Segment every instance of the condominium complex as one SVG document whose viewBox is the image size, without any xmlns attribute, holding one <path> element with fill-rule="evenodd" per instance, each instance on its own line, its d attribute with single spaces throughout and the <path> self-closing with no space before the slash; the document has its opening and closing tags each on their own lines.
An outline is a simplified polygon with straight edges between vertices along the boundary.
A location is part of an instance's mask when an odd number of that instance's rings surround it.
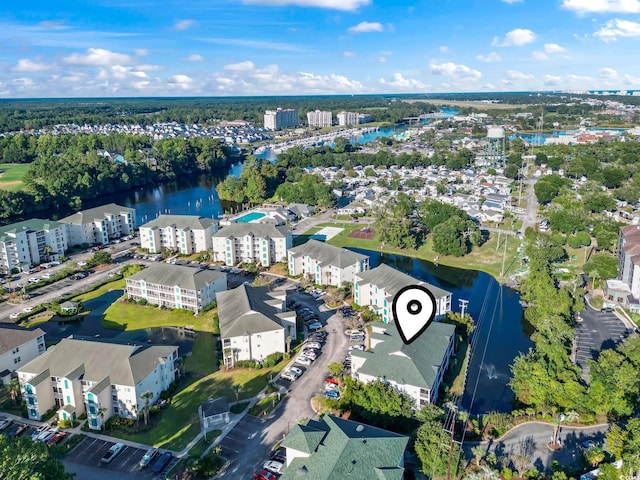
<svg viewBox="0 0 640 480">
<path fill-rule="evenodd" d="M 332 125 L 332 113 L 329 111 L 324 111 L 317 110 L 313 111 L 309 111 L 307 114 L 307 122 L 309 127 L 328 127 Z"/>
<path fill-rule="evenodd" d="M 151 392 L 150 404 L 154 404 L 175 379 L 175 362 L 178 358 L 178 346 L 137 346 L 77 339 L 68 337 L 17 370 L 18 378 L 27 407 L 28 419 L 40 420 L 47 411 L 56 407 L 59 420 L 75 419 L 86 413 L 89 429 L 100 430 L 104 422 L 114 415 L 127 418 L 135 418 L 142 411 L 147 400 L 141 396 L 147 392 Z"/>
<path fill-rule="evenodd" d="M 68 245 L 72 246 L 86 244 L 106 244 L 113 240 L 132 233 L 136 227 L 135 209 L 121 206 L 112 203 L 106 205 L 86 210 L 81 211 L 60 220 L 60 223 L 66 224 Z"/>
<path fill-rule="evenodd" d="M 218 226 L 217 221 L 203 217 L 187 215 L 161 215 L 152 221 L 140 226 L 140 237 L 141 247 L 152 253 L 160 252 L 164 248 L 188 255 L 194 253 L 212 250 L 212 236 L 217 230 Z"/>
<path fill-rule="evenodd" d="M 0 385 L 9 383 L 12 375 L 15 371 L 38 356 L 44 353 L 46 349 L 44 337 L 45 332 L 39 328 L 33 330 L 29 330 L 12 324 L 7 323 L 0 326 Z"/>
<path fill-rule="evenodd" d="M 342 111 L 337 114 L 338 125 L 342 126 L 355 125 L 359 124 L 368 123 L 372 121 L 372 117 L 368 114 L 362 114 L 355 112 L 348 112 Z"/>
<path fill-rule="evenodd" d="M 27 270 L 33 266 L 46 261 L 55 260 L 64 254 L 68 246 L 66 232 L 66 225 L 54 221 L 35 219 L 25 221 L 0 227 L 0 273 L 7 274 L 16 269 L 20 271 Z"/>
<path fill-rule="evenodd" d="M 128 297 L 137 301 L 144 299 L 149 303 L 174 309 L 185 309 L 198 313 L 216 300 L 216 294 L 227 289 L 227 279 L 225 274 L 218 271 L 185 266 L 162 263 L 157 263 L 126 278 L 126 290 Z"/>
<path fill-rule="evenodd" d="M 267 223 L 236 223 L 223 227 L 213 235 L 213 245 L 214 261 L 219 261 L 231 266 L 241 263 L 256 263 L 263 266 L 268 266 L 278 262 L 286 261 L 288 249 L 292 247 L 292 234 L 287 226 L 277 226 Z"/>
<path fill-rule="evenodd" d="M 264 116 L 264 128 L 272 130 L 279 130 L 284 128 L 297 127 L 299 124 L 299 112 L 295 109 L 285 109 L 279 108 L 276 110 L 266 110 Z"/>
</svg>

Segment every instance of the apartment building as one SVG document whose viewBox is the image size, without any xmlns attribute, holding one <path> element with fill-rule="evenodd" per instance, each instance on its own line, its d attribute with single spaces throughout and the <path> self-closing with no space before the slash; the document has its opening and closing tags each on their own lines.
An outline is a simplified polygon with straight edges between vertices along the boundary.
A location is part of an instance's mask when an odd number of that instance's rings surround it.
<svg viewBox="0 0 640 480">
<path fill-rule="evenodd" d="M 212 236 L 218 229 L 218 221 L 198 216 L 186 215 L 160 215 L 155 219 L 140 226 L 140 237 L 141 247 L 152 253 L 158 253 L 164 248 L 187 255 L 199 252 L 205 252 L 212 249 Z"/>
<path fill-rule="evenodd" d="M 17 370 L 18 377 L 27 407 L 28 419 L 41 420 L 43 414 L 56 407 L 59 420 L 76 419 L 86 412 L 89 427 L 94 430 L 100 430 L 104 422 L 114 415 L 126 418 L 135 418 L 143 410 L 146 400 L 141 396 L 147 392 L 151 393 L 150 404 L 154 404 L 175 379 L 175 362 L 178 358 L 178 346 L 137 346 L 77 339 L 69 336 Z"/>
<path fill-rule="evenodd" d="M 357 305 L 366 306 L 381 316 L 384 323 L 393 322 L 392 302 L 394 297 L 402 288 L 412 285 L 421 285 L 428 289 L 433 295 L 436 301 L 436 318 L 441 317 L 451 310 L 452 293 L 435 286 L 419 280 L 407 274 L 385 264 L 380 264 L 379 266 L 367 271 L 356 273 L 354 283 L 354 301 Z"/>
<path fill-rule="evenodd" d="M 319 128 L 332 126 L 332 113 L 329 111 L 324 111 L 316 110 L 314 111 L 309 111 L 307 114 L 307 123 L 309 127 L 317 127 Z"/>
<path fill-rule="evenodd" d="M 0 385 L 9 383 L 15 371 L 46 351 L 44 338 L 45 332 L 39 328 L 32 330 L 25 329 L 12 324 L 7 323 L 0 326 Z"/>
<path fill-rule="evenodd" d="M 149 303 L 174 309 L 183 309 L 190 310 L 197 314 L 216 300 L 217 293 L 227 289 L 227 279 L 226 274 L 218 271 L 187 266 L 160 263 L 156 263 L 126 278 L 126 292 L 128 297 L 137 301 L 144 299 Z"/>
<path fill-rule="evenodd" d="M 0 227 L 0 273 L 7 274 L 16 269 L 22 271 L 46 261 L 55 260 L 64 254 L 68 247 L 66 231 L 66 225 L 54 221 L 37 219 L 33 219 Z"/>
<path fill-rule="evenodd" d="M 357 125 L 358 124 L 368 123 L 372 121 L 371 115 L 367 114 L 362 114 L 355 112 L 350 112 L 342 111 L 337 114 L 338 125 L 341 126 Z"/>
<path fill-rule="evenodd" d="M 286 109 L 278 108 L 275 110 L 266 110 L 264 116 L 264 128 L 275 131 L 285 128 L 297 127 L 299 124 L 299 112 L 295 109 Z"/>
<path fill-rule="evenodd" d="M 317 284 L 323 285 L 342 286 L 345 282 L 353 283 L 356 275 L 367 270 L 369 266 L 369 256 L 311 239 L 303 244 L 288 250 L 288 262 L 289 274 L 293 276 L 304 275 L 311 279 Z"/>
<path fill-rule="evenodd" d="M 81 211 L 60 220 L 60 223 L 66 224 L 68 245 L 72 246 L 86 244 L 106 244 L 123 236 L 130 235 L 135 230 L 136 226 L 135 209 L 121 206 L 112 203 L 98 207 Z"/>
<path fill-rule="evenodd" d="M 286 261 L 288 249 L 292 247 L 292 234 L 287 226 L 277 226 L 267 223 L 235 223 L 223 227 L 214 234 L 212 239 L 214 260 L 232 266 L 241 263 L 254 263 L 264 266 L 269 266 L 276 262 Z"/>
<path fill-rule="evenodd" d="M 352 350 L 351 354 L 352 360 L 352 377 L 365 383 L 382 380 L 413 399 L 418 410 L 428 403 L 436 403 L 438 391 L 454 350 L 455 326 L 433 321 L 422 334 L 409 344 L 403 342 L 394 323 L 385 325 L 373 323 L 369 349 L 365 351 Z"/>
<path fill-rule="evenodd" d="M 224 363 L 230 368 L 239 360 L 264 361 L 271 353 L 286 352 L 287 337 L 295 338 L 296 332 L 296 311 L 286 311 L 286 291 L 269 291 L 268 287 L 254 287 L 242 285 L 234 289 L 219 293 L 218 298 L 218 313 Z"/>
</svg>

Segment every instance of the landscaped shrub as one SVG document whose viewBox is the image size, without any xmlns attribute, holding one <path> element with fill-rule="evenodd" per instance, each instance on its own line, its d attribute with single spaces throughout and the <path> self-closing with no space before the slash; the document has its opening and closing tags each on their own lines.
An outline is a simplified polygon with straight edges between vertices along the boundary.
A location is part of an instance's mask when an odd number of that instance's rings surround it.
<svg viewBox="0 0 640 480">
<path fill-rule="evenodd" d="M 264 361 L 263 366 L 268 368 L 276 365 L 282 361 L 283 359 L 283 353 L 279 352 L 275 352 L 267 356 L 266 360 Z"/>
</svg>

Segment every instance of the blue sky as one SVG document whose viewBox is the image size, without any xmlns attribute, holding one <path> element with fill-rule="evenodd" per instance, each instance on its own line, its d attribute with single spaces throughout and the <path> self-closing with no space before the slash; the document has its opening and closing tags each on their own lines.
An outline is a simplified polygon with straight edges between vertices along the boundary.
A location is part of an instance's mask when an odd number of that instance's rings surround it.
<svg viewBox="0 0 640 480">
<path fill-rule="evenodd" d="M 640 66 L 636 53 L 640 44 L 640 0 L 197 0 L 65 0 L 59 2 L 32 0 L 24 4 L 6 1 L 0 5 L 0 97 L 173 96 L 286 95 L 541 90 L 640 89 Z"/>
</svg>

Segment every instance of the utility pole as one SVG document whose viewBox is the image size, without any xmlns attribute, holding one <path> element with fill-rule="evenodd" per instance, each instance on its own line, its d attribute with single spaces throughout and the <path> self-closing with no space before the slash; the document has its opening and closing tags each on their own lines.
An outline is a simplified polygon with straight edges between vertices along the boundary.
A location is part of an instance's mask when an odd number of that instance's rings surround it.
<svg viewBox="0 0 640 480">
<path fill-rule="evenodd" d="M 461 312 L 461 316 L 464 317 L 466 307 L 467 307 L 469 301 L 468 300 L 460 299 L 459 301 Z"/>
<path fill-rule="evenodd" d="M 508 235 L 505 235 L 505 240 L 504 244 L 505 246 L 504 250 L 503 257 L 501 272 L 500 277 L 504 276 L 504 271 L 506 256 L 507 249 Z"/>
</svg>

